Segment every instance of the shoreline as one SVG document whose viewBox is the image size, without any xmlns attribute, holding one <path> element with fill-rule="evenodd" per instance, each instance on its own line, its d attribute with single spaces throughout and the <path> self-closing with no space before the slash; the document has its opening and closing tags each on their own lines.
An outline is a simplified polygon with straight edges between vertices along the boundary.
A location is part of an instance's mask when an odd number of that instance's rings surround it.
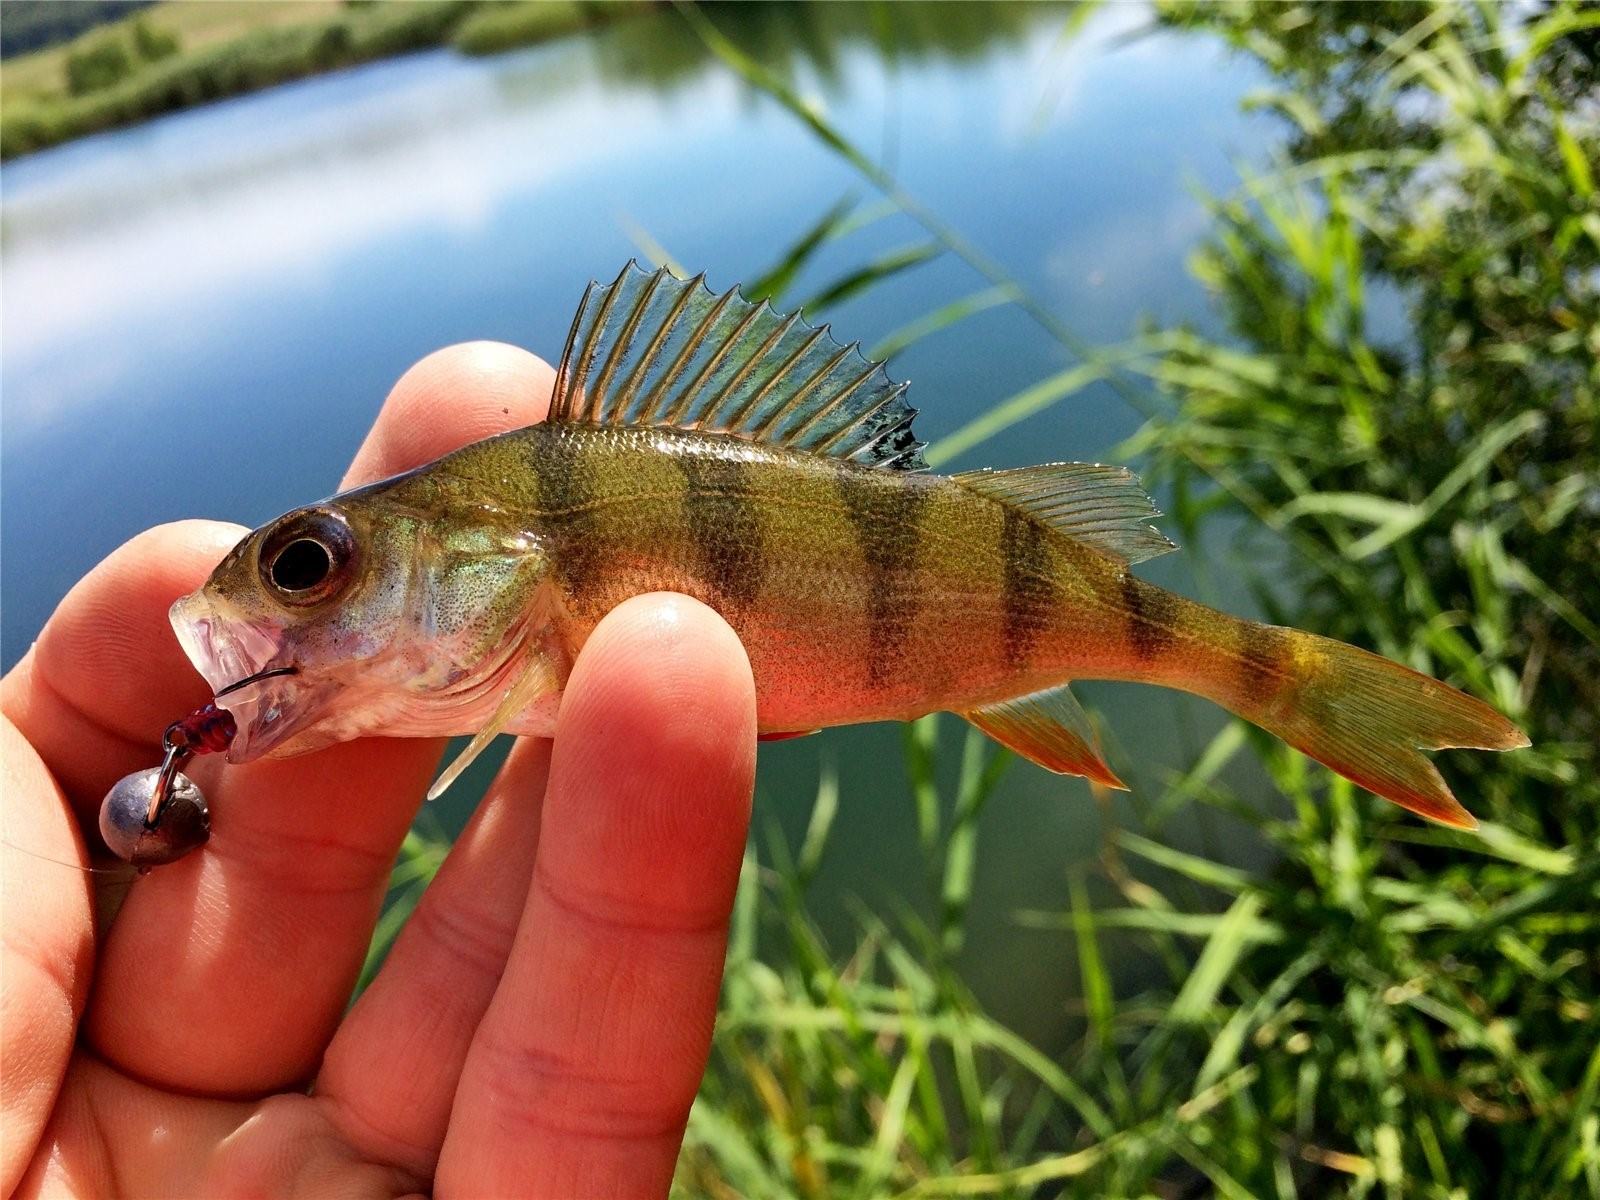
<svg viewBox="0 0 1600 1200">
<path fill-rule="evenodd" d="M 79 95 L 42 93 L 8 98 L 0 111 L 0 161 L 9 161 L 92 134 L 129 126 L 167 114 L 379 60 L 430 48 L 451 48 L 468 55 L 487 55 L 565 37 L 653 9 L 652 0 L 526 0 L 514 4 L 486 4 L 479 0 L 418 0 L 412 3 L 346 3 L 318 20 L 283 24 L 264 20 L 233 35 L 141 63 L 125 78 Z M 0 70 L 37 69 L 40 58 L 58 58 L 64 75 L 70 56 L 137 39 L 136 23 L 143 22 L 166 36 L 183 37 L 175 6 L 160 5 L 93 29 L 70 42 L 19 56 Z M 262 18 L 289 10 L 261 7 Z"/>
</svg>

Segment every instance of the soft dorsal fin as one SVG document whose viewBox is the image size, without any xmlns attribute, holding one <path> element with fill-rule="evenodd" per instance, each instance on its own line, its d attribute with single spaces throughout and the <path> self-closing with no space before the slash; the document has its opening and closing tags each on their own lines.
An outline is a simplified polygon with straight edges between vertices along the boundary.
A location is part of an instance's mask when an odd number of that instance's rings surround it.
<svg viewBox="0 0 1600 1200">
<path fill-rule="evenodd" d="M 864 359 L 857 344 L 842 346 L 831 337 L 827 326 L 811 327 L 796 315 L 780 316 L 767 303 L 751 304 L 734 290 L 715 295 L 704 286 L 704 275 L 685 281 L 664 268 L 648 274 L 631 260 L 611 285 L 589 284 L 575 317 L 557 375 L 549 421 L 607 425 L 658 425 L 726 434 L 890 469 L 921 470 L 926 466 L 911 427 L 915 412 L 903 400 L 907 385 L 891 382 L 881 365 Z"/>
<path fill-rule="evenodd" d="M 1070 536 L 1134 564 L 1174 550 L 1177 546 L 1147 522 L 1160 515 L 1131 471 L 1123 467 L 1081 463 L 1054 463 L 1008 470 L 980 470 L 953 475 L 956 482 L 973 491 L 1028 512 Z"/>
<path fill-rule="evenodd" d="M 1079 775 L 1111 788 L 1126 790 L 1125 786 L 1099 755 L 1096 736 L 1086 714 L 1065 684 L 1055 688 L 1003 701 L 961 715 L 989 736 L 1030 761 L 1058 773 Z"/>
</svg>

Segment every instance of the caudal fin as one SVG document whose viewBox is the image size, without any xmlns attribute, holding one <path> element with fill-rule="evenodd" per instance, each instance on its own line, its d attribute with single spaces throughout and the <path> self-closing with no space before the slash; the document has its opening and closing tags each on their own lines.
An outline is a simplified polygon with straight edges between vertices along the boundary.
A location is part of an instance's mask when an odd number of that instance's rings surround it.
<svg viewBox="0 0 1600 1200">
<path fill-rule="evenodd" d="M 1382 657 L 1340 642 L 1297 631 L 1272 629 L 1273 637 L 1286 639 L 1292 646 L 1292 667 L 1280 674 L 1268 695 L 1218 697 L 1229 708 L 1356 783 L 1424 817 L 1455 827 L 1474 829 L 1478 822 L 1457 800 L 1423 749 L 1468 748 L 1502 751 L 1529 746 L 1527 736 L 1493 708 L 1445 684 Z"/>
</svg>

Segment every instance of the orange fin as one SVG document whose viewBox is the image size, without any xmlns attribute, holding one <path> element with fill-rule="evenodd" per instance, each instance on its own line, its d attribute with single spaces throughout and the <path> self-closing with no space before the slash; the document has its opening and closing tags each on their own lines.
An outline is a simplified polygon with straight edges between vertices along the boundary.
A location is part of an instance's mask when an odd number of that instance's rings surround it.
<svg viewBox="0 0 1600 1200">
<path fill-rule="evenodd" d="M 1377 655 L 1337 641 L 1295 631 L 1287 631 L 1303 648 L 1297 657 L 1302 675 L 1271 703 L 1228 705 L 1245 717 L 1357 784 L 1428 819 L 1463 829 L 1476 829 L 1477 821 L 1457 800 L 1423 749 L 1466 748 L 1505 751 L 1530 745 L 1526 735 L 1496 710 L 1448 685 Z"/>
<path fill-rule="evenodd" d="M 960 714 L 993 739 L 1031 761 L 1054 772 L 1082 776 L 1108 787 L 1126 791 L 1126 785 L 1111 771 L 1098 752 L 1096 736 L 1085 713 L 1066 685 L 1001 702 Z"/>
<path fill-rule="evenodd" d="M 758 734 L 758 741 L 770 742 L 796 739 L 813 735 L 820 732 L 820 728 L 792 731 L 765 732 Z"/>
</svg>

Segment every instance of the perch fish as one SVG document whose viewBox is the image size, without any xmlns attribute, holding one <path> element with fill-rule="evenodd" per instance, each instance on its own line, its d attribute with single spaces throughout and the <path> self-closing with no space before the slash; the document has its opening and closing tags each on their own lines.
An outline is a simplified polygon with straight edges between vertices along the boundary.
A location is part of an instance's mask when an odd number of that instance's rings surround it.
<svg viewBox="0 0 1600 1200">
<path fill-rule="evenodd" d="M 1232 617 L 1140 580 L 1131 566 L 1174 548 L 1149 522 L 1159 514 L 1126 468 L 1070 462 L 941 476 L 927 473 L 903 385 L 821 328 L 660 269 L 650 274 L 631 262 L 612 284 L 587 288 L 560 362 L 548 421 L 471 444 L 416 470 L 294 510 L 244 537 L 199 590 L 175 603 L 170 617 L 185 651 L 238 723 L 230 760 L 299 753 L 362 735 L 479 735 L 435 785 L 436 795 L 498 731 L 549 736 L 570 665 L 604 614 L 632 595 L 665 589 L 711 605 L 739 635 L 755 675 L 759 729 L 768 736 L 952 710 L 1016 753 L 1050 770 L 1121 787 L 1068 684 L 1081 679 L 1129 680 L 1193 692 L 1256 724 L 1362 786 L 1436 822 L 1474 825 L 1423 751 L 1456 746 L 1506 751 L 1529 744 L 1519 729 L 1481 701 L 1385 658 L 1317 635 Z"/>
</svg>

